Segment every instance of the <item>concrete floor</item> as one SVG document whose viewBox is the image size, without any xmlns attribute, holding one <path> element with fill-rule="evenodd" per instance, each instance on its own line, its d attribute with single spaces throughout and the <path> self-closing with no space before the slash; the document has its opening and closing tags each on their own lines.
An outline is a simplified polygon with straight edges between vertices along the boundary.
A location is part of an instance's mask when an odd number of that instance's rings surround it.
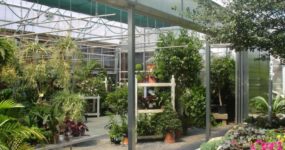
<svg viewBox="0 0 285 150">
<path fill-rule="evenodd" d="M 107 131 L 104 127 L 108 122 L 109 118 L 107 117 L 102 117 L 98 118 L 88 118 L 87 126 L 89 127 L 89 132 L 87 132 L 87 134 L 92 135 L 98 135 L 98 139 L 97 137 L 96 140 L 74 145 L 73 150 L 127 150 L 128 148 L 127 146 L 121 145 L 115 145 L 110 143 L 107 133 Z M 189 128 L 189 136 L 182 137 L 180 140 L 173 144 L 165 144 L 161 139 L 160 141 L 142 142 L 138 142 L 136 146 L 138 150 L 144 149 L 142 150 L 193 150 L 198 149 L 201 144 L 205 141 L 205 130 L 203 129 L 193 128 Z M 211 132 L 212 137 L 223 136 L 226 132 L 228 129 L 232 127 L 232 125 L 225 125 L 227 126 L 223 126 L 217 127 L 212 129 L 212 134 Z M 70 148 L 64 148 L 67 150 Z"/>
</svg>

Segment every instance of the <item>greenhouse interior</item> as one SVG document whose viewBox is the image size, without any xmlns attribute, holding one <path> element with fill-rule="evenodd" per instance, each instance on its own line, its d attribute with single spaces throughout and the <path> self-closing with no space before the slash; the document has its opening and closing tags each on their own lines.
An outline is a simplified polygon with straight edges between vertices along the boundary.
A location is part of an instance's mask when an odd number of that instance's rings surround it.
<svg viewBox="0 0 285 150">
<path fill-rule="evenodd" d="M 240 1 L 232 0 L 79 0 L 0 0 L 0 150 L 56 150 L 60 149 L 89 150 L 218 150 L 285 150 L 285 16 L 285 1 L 257 0 Z"/>
</svg>

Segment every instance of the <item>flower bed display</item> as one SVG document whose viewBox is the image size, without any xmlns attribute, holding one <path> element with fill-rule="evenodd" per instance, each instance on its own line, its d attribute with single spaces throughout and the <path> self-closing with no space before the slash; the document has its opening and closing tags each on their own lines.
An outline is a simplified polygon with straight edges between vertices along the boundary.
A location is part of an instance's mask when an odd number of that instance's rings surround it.
<svg viewBox="0 0 285 150">
<path fill-rule="evenodd" d="M 243 125 L 239 125 L 235 126 L 225 134 L 225 136 L 214 142 L 219 144 L 213 144 L 213 141 L 210 141 L 201 145 L 201 150 L 284 150 L 285 148 L 285 129 L 281 127 L 282 128 L 274 129 L 268 129 L 258 128 L 249 124 L 241 124 Z"/>
</svg>

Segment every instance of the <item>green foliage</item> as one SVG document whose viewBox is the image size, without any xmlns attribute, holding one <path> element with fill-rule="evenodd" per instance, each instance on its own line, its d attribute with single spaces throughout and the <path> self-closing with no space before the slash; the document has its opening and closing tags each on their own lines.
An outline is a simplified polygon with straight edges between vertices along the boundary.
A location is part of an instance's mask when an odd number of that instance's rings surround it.
<svg viewBox="0 0 285 150">
<path fill-rule="evenodd" d="M 195 85 L 200 84 L 199 74 L 202 67 L 202 59 L 199 53 L 199 49 L 201 49 L 202 45 L 200 41 L 197 37 L 193 35 L 189 36 L 186 30 L 181 30 L 179 36 L 175 37 L 174 33 L 160 34 L 159 39 L 161 42 L 157 43 L 158 48 L 155 53 L 155 65 L 156 63 L 155 74 L 159 80 L 168 82 L 174 74 L 176 81 L 177 86 L 180 90 L 186 87 L 191 87 Z M 178 46 L 185 45 L 185 47 L 165 48 L 160 49 L 159 47 L 165 47 Z"/>
<path fill-rule="evenodd" d="M 200 16 L 192 19 L 199 20 L 199 23 L 203 23 L 207 28 L 205 28 L 206 32 L 211 32 L 216 42 L 231 43 L 231 47 L 237 51 L 259 49 L 257 50 L 267 51 L 274 56 L 278 56 L 285 59 L 284 47 L 285 35 L 285 28 L 282 24 L 285 22 L 284 13 L 285 1 L 259 0 L 260 1 L 252 0 L 244 1 L 236 0 L 232 0 L 223 8 L 217 6 L 211 5 L 210 1 L 199 1 L 200 5 L 199 9 L 195 10 L 195 12 L 189 12 L 193 15 L 190 16 Z"/>
<path fill-rule="evenodd" d="M 128 89 L 125 85 L 124 87 L 117 87 L 117 89 L 113 92 L 111 92 L 107 95 L 106 100 L 106 105 L 108 105 L 110 109 L 111 112 L 117 114 L 123 115 L 127 113 L 128 99 Z"/>
<path fill-rule="evenodd" d="M 155 67 L 154 73 L 159 80 L 164 82 L 168 82 L 174 74 L 176 85 L 176 94 L 178 101 L 176 101 L 176 110 L 178 111 L 180 118 L 185 118 L 183 113 L 185 109 L 183 109 L 184 105 L 183 101 L 180 101 L 180 94 L 181 96 L 186 88 L 191 88 L 201 84 L 200 77 L 200 72 L 202 68 L 202 58 L 198 51 L 202 48 L 202 44 L 198 37 L 194 35 L 189 35 L 187 30 L 183 29 L 177 37 L 176 37 L 174 33 L 170 32 L 166 34 L 160 34 L 159 39 L 161 42 L 157 43 L 158 49 L 155 52 Z M 181 45 L 185 45 L 185 47 L 181 47 L 165 48 L 166 47 L 179 46 L 183 46 Z M 164 47 L 160 49 L 159 47 Z"/>
<path fill-rule="evenodd" d="M 0 148 L 4 150 L 16 150 L 25 148 L 27 149 L 32 147 L 28 146 L 25 140 L 30 139 L 32 136 L 41 140 L 45 140 L 45 137 L 39 132 L 33 128 L 30 128 L 23 125 L 19 122 L 17 118 L 14 118 L 5 114 L 6 111 L 12 109 L 18 108 L 22 108 L 24 106 L 23 105 L 15 103 L 14 101 L 10 100 L 5 100 L 0 102 Z"/>
<path fill-rule="evenodd" d="M 109 131 L 108 132 L 110 139 L 121 139 L 123 136 L 127 136 L 128 127 L 127 124 L 127 120 L 126 116 L 122 115 L 120 116 L 120 120 L 117 119 L 116 116 L 111 115 L 110 118 L 109 123 L 104 127 L 107 128 Z"/>
<path fill-rule="evenodd" d="M 191 126 L 202 127 L 206 126 L 205 125 L 205 119 L 200 119 L 206 117 L 206 107 L 205 90 L 203 87 L 199 86 L 200 87 L 192 87 L 191 89 L 187 89 L 182 93 L 184 94 L 180 97 L 180 101 L 184 104 L 182 110 L 183 110 L 183 114 L 188 118 L 189 118 L 190 122 L 189 122 Z"/>
<path fill-rule="evenodd" d="M 154 135 L 161 134 L 160 127 L 159 128 L 160 124 L 156 119 L 157 119 L 157 115 L 140 114 L 138 117 L 137 126 L 137 130 L 138 136 L 143 136 Z"/>
<path fill-rule="evenodd" d="M 84 101 L 82 96 L 78 94 L 74 93 L 70 93 L 66 91 L 63 91 L 56 93 L 52 101 L 53 109 L 53 111 L 57 114 L 61 114 L 59 117 L 62 122 L 67 115 L 71 120 L 75 120 L 78 121 L 82 119 L 83 117 L 84 110 L 86 101 Z"/>
<path fill-rule="evenodd" d="M 220 138 L 217 138 L 219 139 L 212 139 L 209 141 L 202 144 L 201 143 L 200 149 L 203 150 L 217 150 L 219 146 L 223 141 L 222 140 L 224 139 Z"/>
<path fill-rule="evenodd" d="M 267 114 L 269 109 L 269 105 L 267 100 L 264 98 L 260 96 L 259 96 L 252 98 L 250 101 L 250 107 L 254 109 L 254 111 L 259 112 L 257 113 Z M 275 115 L 279 113 L 284 113 L 285 109 L 285 98 L 281 97 L 282 96 L 278 96 L 272 100 L 272 112 L 273 116 L 277 116 Z"/>
<path fill-rule="evenodd" d="M 213 99 L 217 99 L 219 102 L 219 103 L 221 107 L 224 102 L 222 101 L 228 101 L 234 99 L 234 84 L 235 63 L 233 59 L 226 57 L 222 57 L 224 58 L 215 58 L 212 60 L 211 67 L 211 81 L 212 97 Z"/>
<path fill-rule="evenodd" d="M 164 134 L 168 132 L 173 132 L 182 128 L 182 124 L 180 119 L 178 118 L 178 114 L 176 112 L 173 108 L 171 104 L 169 103 L 164 107 L 164 111 L 158 115 L 156 119 L 159 124 L 157 127 L 161 132 L 159 133 L 164 133 Z"/>
<path fill-rule="evenodd" d="M 99 64 L 95 61 L 90 61 L 88 62 L 83 62 L 85 63 L 81 64 L 81 68 L 78 68 L 75 73 L 75 79 L 77 83 L 77 91 L 85 95 L 86 96 L 95 96 L 100 95 L 101 98 L 105 99 L 107 93 L 106 92 L 105 83 L 102 82 L 105 80 L 106 75 L 102 69 L 100 64 Z M 95 69 L 99 69 L 101 70 L 97 76 L 95 77 L 92 73 Z"/>
<path fill-rule="evenodd" d="M 0 38 L 0 71 L 1 69 L 1 68 L 12 60 L 14 56 L 14 52 L 16 51 L 17 47 L 15 42 L 9 39 L 5 38 Z"/>
<path fill-rule="evenodd" d="M 271 122 L 268 121 L 268 117 L 266 116 L 264 116 L 260 115 L 262 116 L 253 117 L 249 117 L 245 119 L 245 123 L 246 122 L 251 125 L 257 128 L 261 128 L 272 129 L 281 127 L 285 125 L 284 119 L 285 118 L 281 119 L 275 116 L 273 116 Z"/>
<path fill-rule="evenodd" d="M 36 41 L 36 42 L 25 41 L 21 43 L 23 50 L 19 51 L 18 55 L 21 67 L 20 70 L 22 77 L 26 84 L 36 89 L 39 95 L 42 94 L 48 99 L 55 91 L 63 89 L 67 90 L 70 88 L 71 76 L 71 61 L 72 57 L 75 57 L 80 55 L 77 48 L 74 43 L 70 37 L 65 37 L 67 38 L 62 38 L 57 41 L 55 45 L 47 46 Z"/>
</svg>

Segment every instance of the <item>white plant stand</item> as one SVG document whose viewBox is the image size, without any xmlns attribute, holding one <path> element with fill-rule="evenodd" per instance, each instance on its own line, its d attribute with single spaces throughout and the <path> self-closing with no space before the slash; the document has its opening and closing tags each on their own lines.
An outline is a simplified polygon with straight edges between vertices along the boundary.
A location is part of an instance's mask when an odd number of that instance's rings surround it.
<svg viewBox="0 0 285 150">
<path fill-rule="evenodd" d="M 138 87 L 146 87 L 144 88 L 151 87 L 170 87 L 171 89 L 171 103 L 173 107 L 174 111 L 175 109 L 175 87 L 176 85 L 174 76 L 172 74 L 172 77 L 170 83 L 138 83 L 137 76 L 135 79 L 135 114 L 136 112 L 135 117 L 136 129 L 137 127 L 137 122 L 138 114 L 143 113 L 151 114 L 155 113 L 159 113 L 163 112 L 163 109 L 138 109 L 138 94 L 137 96 Z"/>
<path fill-rule="evenodd" d="M 92 112 L 85 112 L 85 114 L 84 114 L 86 122 L 87 122 L 87 117 L 90 117 L 95 116 L 100 117 L 100 97 L 99 95 L 97 96 L 91 96 L 85 97 L 82 99 L 87 100 L 92 100 Z M 96 107 L 96 102 L 97 104 L 97 110 Z"/>
</svg>

